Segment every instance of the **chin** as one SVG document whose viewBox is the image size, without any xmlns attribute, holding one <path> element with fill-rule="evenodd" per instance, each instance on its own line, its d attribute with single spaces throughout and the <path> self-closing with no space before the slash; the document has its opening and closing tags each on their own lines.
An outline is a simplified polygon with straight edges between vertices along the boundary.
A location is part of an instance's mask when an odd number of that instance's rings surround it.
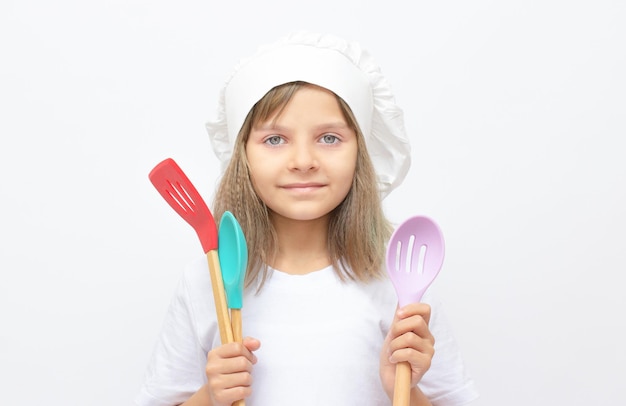
<svg viewBox="0 0 626 406">
<path fill-rule="evenodd" d="M 294 221 L 308 221 L 325 220 L 329 215 L 330 211 L 290 211 L 286 212 L 276 211 L 272 211 L 273 215 L 286 219 Z"/>
</svg>

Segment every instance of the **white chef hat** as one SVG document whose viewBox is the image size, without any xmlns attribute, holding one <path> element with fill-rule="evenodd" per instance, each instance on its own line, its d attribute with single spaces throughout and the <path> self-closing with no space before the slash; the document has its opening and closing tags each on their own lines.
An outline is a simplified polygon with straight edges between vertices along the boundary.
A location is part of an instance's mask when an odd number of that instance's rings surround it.
<svg viewBox="0 0 626 406">
<path fill-rule="evenodd" d="M 377 176 L 380 194 L 384 197 L 401 183 L 407 174 L 410 164 L 410 146 L 405 131 L 402 110 L 397 106 L 389 85 L 369 53 L 361 48 L 358 43 L 347 41 L 331 35 L 306 32 L 299 32 L 288 35 L 275 43 L 261 47 L 254 56 L 240 61 L 225 84 L 221 92 L 216 120 L 207 122 L 206 126 L 215 153 L 221 164 L 223 174 L 233 153 L 234 143 L 246 117 L 254 105 L 270 90 L 279 85 L 296 81 L 303 81 L 326 88 L 341 97 L 350 107 L 364 136 Z"/>
</svg>

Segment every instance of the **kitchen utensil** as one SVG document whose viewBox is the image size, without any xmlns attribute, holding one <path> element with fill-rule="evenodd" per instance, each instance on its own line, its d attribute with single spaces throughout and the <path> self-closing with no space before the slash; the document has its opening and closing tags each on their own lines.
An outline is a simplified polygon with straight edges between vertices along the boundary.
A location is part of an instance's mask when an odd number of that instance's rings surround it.
<svg viewBox="0 0 626 406">
<path fill-rule="evenodd" d="M 243 290 L 248 258 L 248 252 L 245 237 L 240 225 L 233 214 L 229 211 L 225 211 L 221 218 L 218 233 L 218 253 L 222 271 L 222 277 L 226 293 L 227 305 L 231 312 L 231 322 L 233 331 L 234 341 L 242 342 L 242 332 L 241 311 L 243 299 Z"/>
<path fill-rule="evenodd" d="M 218 254 L 218 237 L 217 228 L 212 214 L 199 193 L 183 171 L 173 159 L 167 158 L 155 166 L 149 174 L 150 181 L 165 200 L 196 232 L 200 240 L 203 249 L 207 256 L 208 263 L 220 334 L 221 342 L 226 343 L 233 342 L 233 334 L 227 307 Z"/>
<path fill-rule="evenodd" d="M 393 233 L 387 248 L 387 271 L 394 286 L 397 294 L 400 307 L 420 301 L 424 293 L 434 280 L 441 268 L 444 257 L 444 243 L 443 236 L 439 227 L 432 219 L 424 216 L 414 216 L 403 222 Z M 410 390 L 411 368 L 408 362 L 397 363 L 394 391 L 393 406 L 408 406 L 410 401 Z"/>
</svg>

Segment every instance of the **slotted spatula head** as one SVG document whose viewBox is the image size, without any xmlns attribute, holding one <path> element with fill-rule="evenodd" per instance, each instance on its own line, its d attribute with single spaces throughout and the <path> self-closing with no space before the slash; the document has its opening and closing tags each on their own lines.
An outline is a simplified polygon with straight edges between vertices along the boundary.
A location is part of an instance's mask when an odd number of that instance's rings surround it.
<svg viewBox="0 0 626 406">
<path fill-rule="evenodd" d="M 411 303 L 415 303 L 421 301 L 423 295 L 440 271 L 444 257 L 444 243 L 443 236 L 439 227 L 432 219 L 424 216 L 414 216 L 403 222 L 393 233 L 387 248 L 387 271 L 398 295 L 398 300 L 401 307 Z"/>
<path fill-rule="evenodd" d="M 149 179 L 160 194 L 175 211 L 188 223 L 193 227 L 197 234 L 201 243 L 204 252 L 207 253 L 218 248 L 218 243 L 217 228 L 213 217 L 208 207 L 192 183 L 174 160 L 169 157 L 155 166 L 149 174 Z"/>
</svg>

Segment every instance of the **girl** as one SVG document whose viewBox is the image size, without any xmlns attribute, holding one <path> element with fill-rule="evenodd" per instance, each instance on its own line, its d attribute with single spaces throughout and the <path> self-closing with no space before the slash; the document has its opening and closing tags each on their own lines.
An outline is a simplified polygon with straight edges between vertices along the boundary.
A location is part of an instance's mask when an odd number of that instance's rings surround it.
<svg viewBox="0 0 626 406">
<path fill-rule="evenodd" d="M 466 375 L 455 343 L 427 292 L 423 302 L 397 309 L 396 294 L 383 269 L 385 251 L 392 229 L 383 214 L 381 199 L 402 181 L 408 170 L 410 152 L 402 121 L 402 112 L 395 104 L 388 85 L 371 59 L 358 45 L 329 35 L 297 33 L 263 49 L 238 65 L 222 91 L 218 119 L 206 125 L 224 172 L 213 203 L 216 222 L 226 210 L 232 211 L 244 230 L 250 256 L 243 310 L 244 333 L 249 335 L 243 342 L 221 345 L 205 256 L 187 268 L 173 300 L 136 404 L 141 405 L 229 405 L 244 397 L 248 405 L 389 405 L 392 398 L 396 363 L 408 361 L 412 369 L 412 405 L 462 405 L 477 397 L 472 381 Z"/>
</svg>

